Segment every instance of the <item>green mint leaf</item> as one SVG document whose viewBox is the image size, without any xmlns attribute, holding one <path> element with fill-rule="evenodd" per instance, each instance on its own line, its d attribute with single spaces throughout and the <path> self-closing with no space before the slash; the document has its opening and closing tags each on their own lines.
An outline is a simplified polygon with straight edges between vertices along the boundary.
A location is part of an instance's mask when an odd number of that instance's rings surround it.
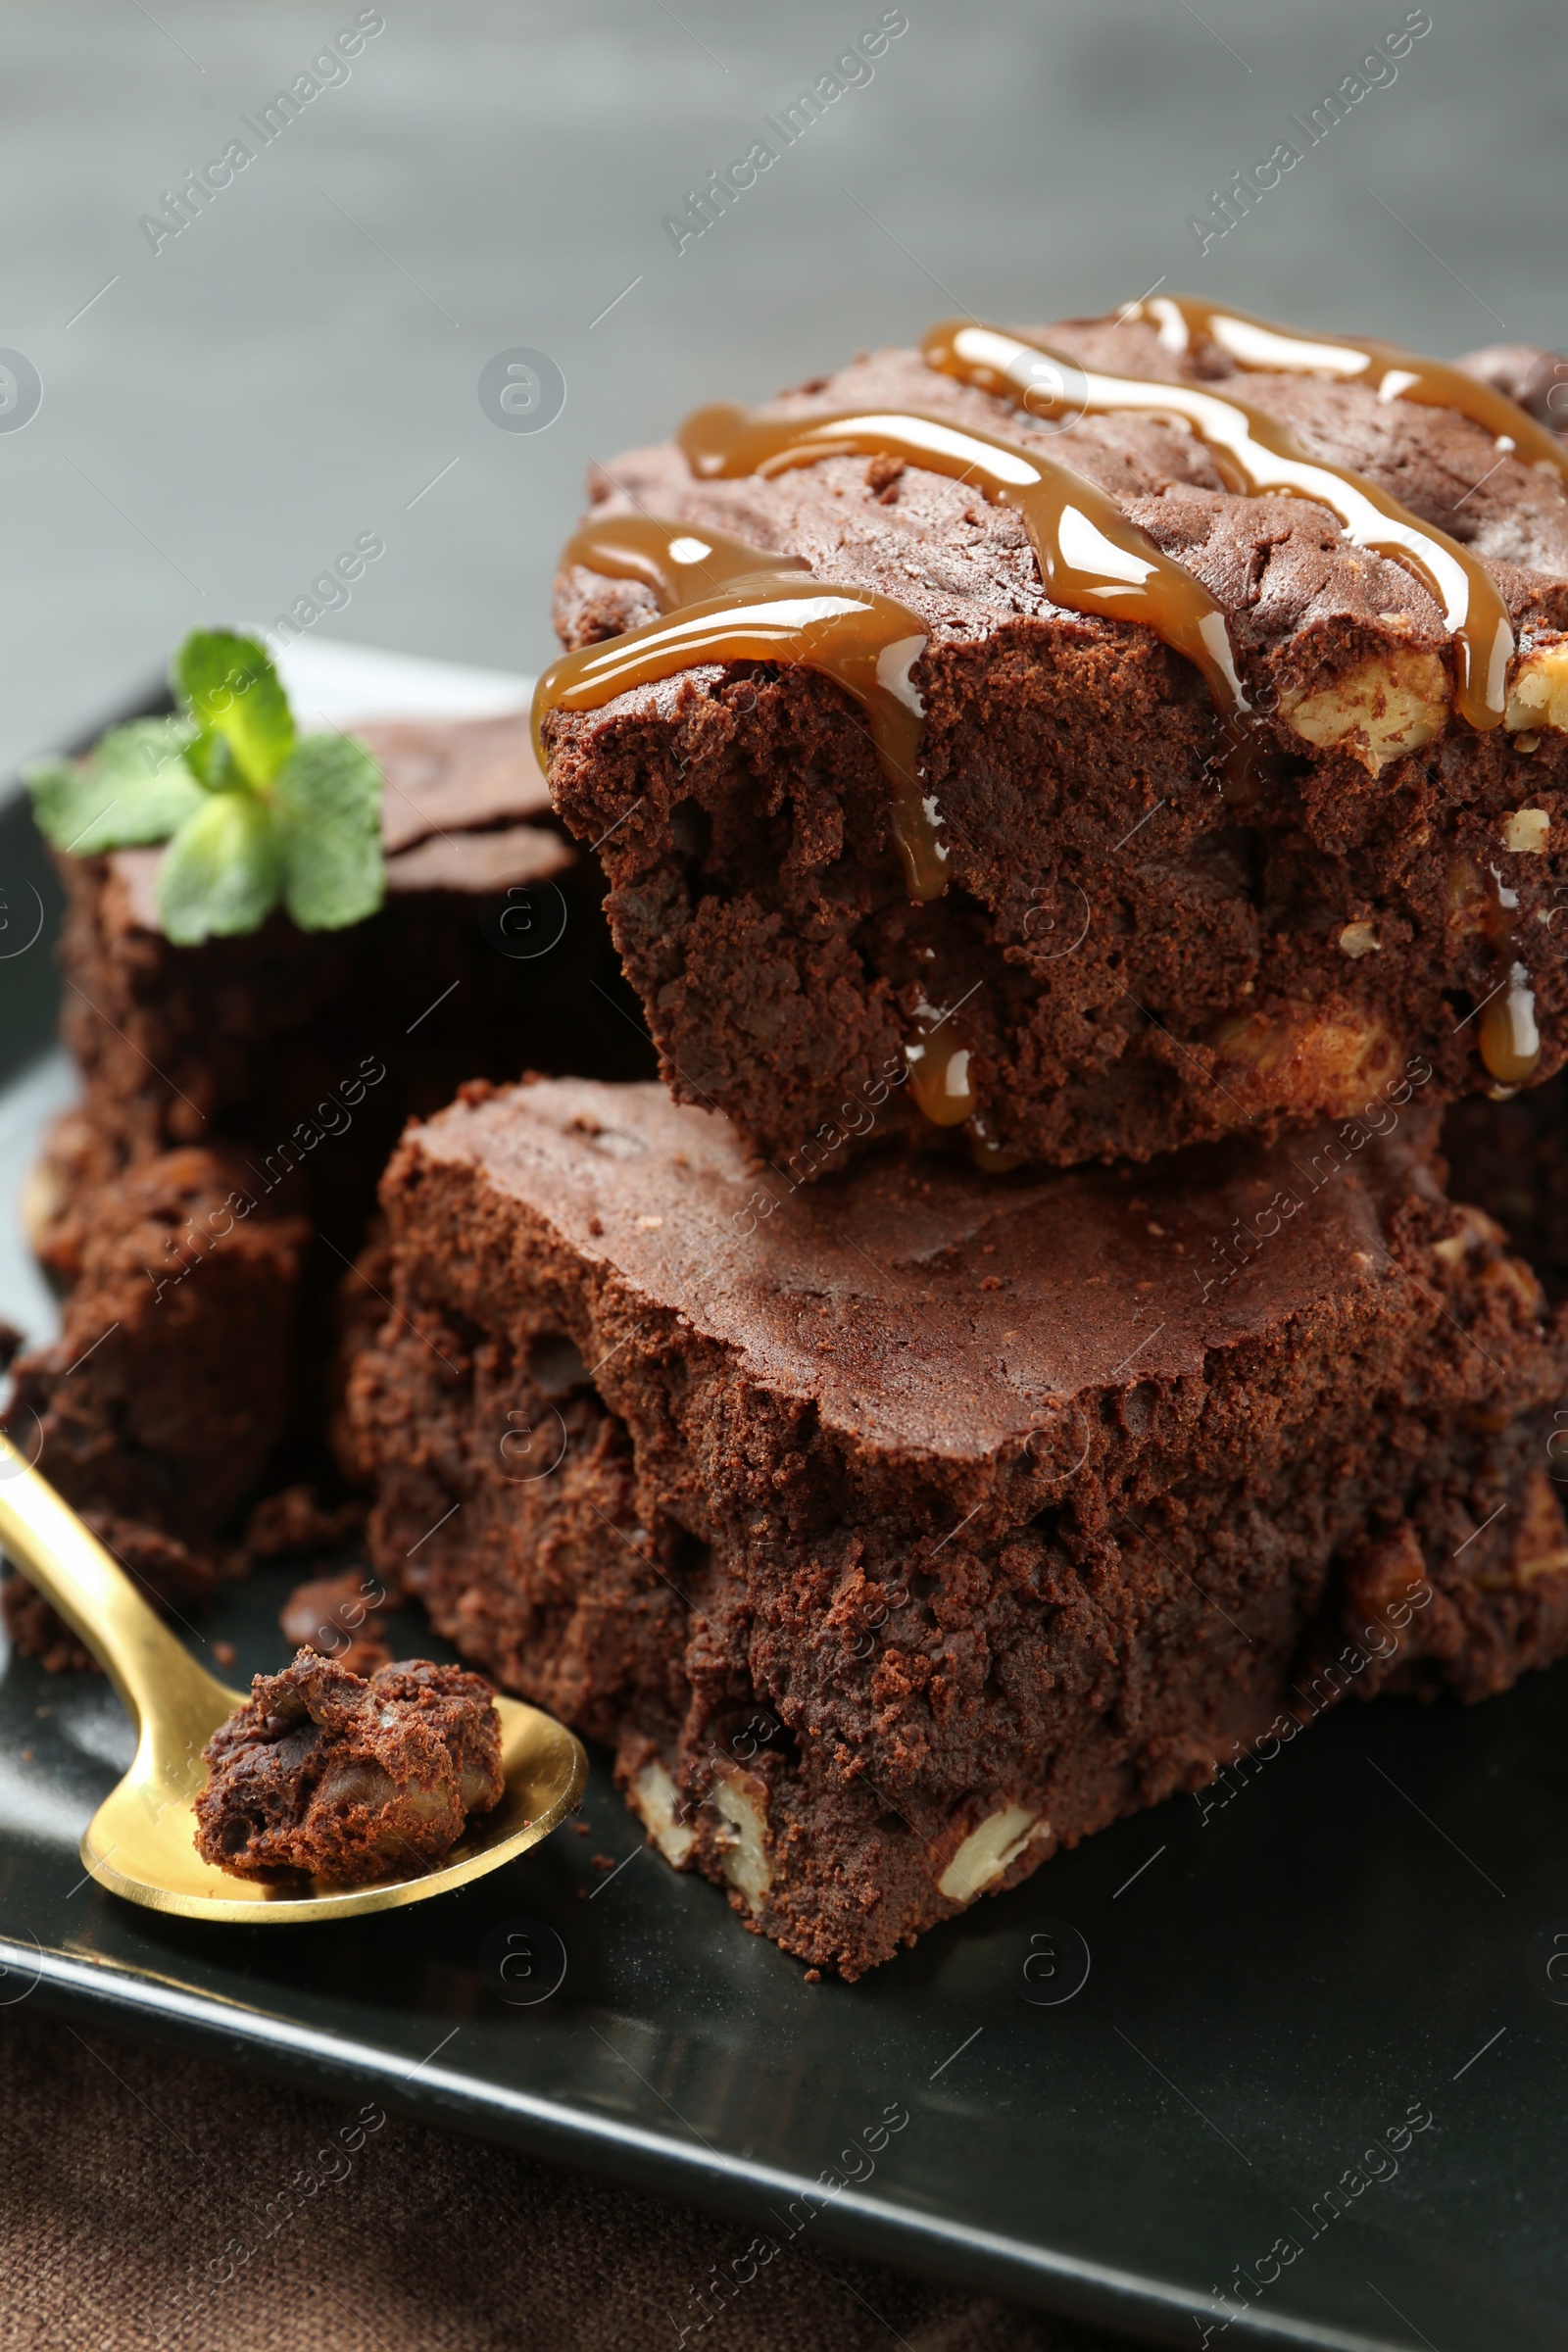
<svg viewBox="0 0 1568 2352">
<path fill-rule="evenodd" d="M 196 945 L 210 936 L 226 936 L 255 931 L 277 903 L 283 878 L 278 825 L 271 808 L 250 792 L 204 793 L 201 806 L 186 818 L 173 838 L 158 872 L 159 914 L 166 935 L 174 945 Z"/>
<path fill-rule="evenodd" d="M 350 736 L 324 734 L 302 739 L 277 776 L 274 792 L 282 842 L 285 904 L 295 922 L 304 930 L 338 929 L 364 920 L 380 906 L 386 887 L 379 815 L 383 777 L 368 748 Z"/>
<path fill-rule="evenodd" d="M 186 755 L 188 765 L 201 784 L 211 791 L 246 789 L 246 781 L 236 765 L 227 741 L 219 734 L 204 735 L 197 733 Z"/>
<path fill-rule="evenodd" d="M 295 741 L 294 721 L 267 649 L 256 639 L 227 632 L 195 631 L 187 637 L 172 664 L 172 683 L 195 718 L 204 744 L 192 765 L 209 788 L 222 790 L 236 783 L 257 787 L 270 783 L 286 760 Z M 232 760 L 237 776 L 226 776 L 218 749 L 205 747 L 217 736 Z"/>
<path fill-rule="evenodd" d="M 134 720 L 106 734 L 86 761 L 56 760 L 40 762 L 25 771 L 36 821 L 48 840 L 61 850 L 84 857 L 122 848 L 166 841 L 201 804 L 204 795 L 183 759 L 193 733 L 187 721 L 168 717 Z"/>
</svg>

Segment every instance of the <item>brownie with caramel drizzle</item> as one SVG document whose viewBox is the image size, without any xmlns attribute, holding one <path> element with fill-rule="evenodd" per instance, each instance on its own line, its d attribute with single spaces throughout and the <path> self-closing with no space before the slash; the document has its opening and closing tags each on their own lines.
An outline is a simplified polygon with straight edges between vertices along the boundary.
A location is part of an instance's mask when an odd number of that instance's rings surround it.
<svg viewBox="0 0 1568 2352">
<path fill-rule="evenodd" d="M 615 459 L 562 564 L 556 611 L 567 654 L 542 681 L 535 720 L 556 805 L 574 833 L 601 845 L 612 927 L 677 1097 L 724 1108 L 757 1152 L 805 1177 L 890 1140 L 958 1136 L 981 1167 L 1084 1163 L 1354 1111 L 1416 1056 L 1431 1060 L 1436 1100 L 1513 1089 L 1548 1077 L 1568 1057 L 1568 995 L 1552 925 L 1568 870 L 1568 468 L 1529 354 L 1478 354 L 1473 372 L 1376 340 L 1276 327 L 1216 306 L 1156 296 L 1116 316 L 1011 332 L 957 320 L 753 411 L 702 409 L 670 443 Z"/>
</svg>

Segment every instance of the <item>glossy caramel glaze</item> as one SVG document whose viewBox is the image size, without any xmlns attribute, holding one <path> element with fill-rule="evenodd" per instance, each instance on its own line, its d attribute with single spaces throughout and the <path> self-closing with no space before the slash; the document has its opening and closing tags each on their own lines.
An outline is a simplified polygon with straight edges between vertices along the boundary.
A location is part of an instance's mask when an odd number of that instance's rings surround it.
<svg viewBox="0 0 1568 2352">
<path fill-rule="evenodd" d="M 908 1072 L 909 1091 L 925 1118 L 938 1128 L 961 1125 L 973 1117 L 979 1104 L 971 1073 L 971 1055 L 950 1014 L 923 1003 L 917 1008 L 912 1032 L 904 1047 Z"/>
<path fill-rule="evenodd" d="M 1504 882 L 1500 867 L 1490 865 L 1486 932 L 1497 957 L 1498 980 L 1480 1009 L 1480 1047 L 1482 1058 L 1499 1093 L 1510 1093 L 1533 1078 L 1541 1059 L 1542 1048 L 1530 972 L 1522 955 L 1517 926 L 1519 893 Z"/>
<path fill-rule="evenodd" d="M 1535 998 L 1527 965 L 1513 959 L 1496 991 L 1487 1004 L 1480 1019 L 1482 1059 L 1500 1090 L 1511 1092 L 1534 1077 L 1541 1059 L 1542 1046 L 1536 1018 Z"/>
<path fill-rule="evenodd" d="M 1515 637 L 1503 599 L 1483 564 L 1445 533 L 1425 523 L 1364 476 L 1310 455 L 1290 426 L 1227 393 L 1208 386 L 1085 370 L 1064 354 L 991 326 L 954 319 L 931 329 L 921 351 L 930 367 L 1013 402 L 1043 421 L 1070 425 L 1081 415 L 1139 414 L 1178 419 L 1201 442 L 1229 489 L 1245 496 L 1289 495 L 1311 500 L 1334 514 L 1349 543 L 1399 563 L 1422 579 L 1438 603 L 1455 650 L 1457 709 L 1478 729 L 1502 722 Z M 1502 397 L 1476 383 L 1475 393 L 1511 407 Z"/>
<path fill-rule="evenodd" d="M 752 661 L 803 664 L 835 679 L 860 705 L 890 791 L 892 823 L 911 899 L 930 902 L 945 890 L 947 852 L 935 800 L 921 789 L 917 762 L 924 710 L 910 673 L 928 644 L 925 626 L 909 609 L 874 591 L 818 582 L 795 556 L 773 554 L 726 533 L 642 515 L 612 515 L 585 523 L 567 546 L 563 563 L 643 583 L 662 606 L 666 616 L 560 658 L 541 677 L 533 702 L 534 737 L 541 764 L 547 760 L 540 729 L 548 711 L 596 710 L 629 689 L 646 686 L 705 662 Z"/>
<path fill-rule="evenodd" d="M 743 409 L 723 404 L 697 411 L 680 429 L 679 445 L 693 472 L 703 479 L 770 474 L 844 455 L 896 458 L 922 469 L 963 480 L 992 503 L 1017 511 L 1026 525 L 1048 596 L 1067 610 L 1145 624 L 1199 667 L 1221 713 L 1236 716 L 1250 707 L 1236 670 L 1223 611 L 1210 592 L 1125 517 L 1109 495 L 1043 453 L 1003 436 L 913 412 L 846 411 L 793 417 L 754 418 Z"/>
<path fill-rule="evenodd" d="M 604 575 L 637 580 L 649 589 L 665 614 L 747 580 L 776 573 L 809 575 L 809 566 L 798 556 L 767 551 L 742 538 L 705 525 L 699 529 L 645 514 L 593 516 L 569 539 L 560 559 L 562 570 L 578 565 Z"/>
<path fill-rule="evenodd" d="M 1197 350 L 1207 340 L 1238 368 L 1261 372 L 1317 374 L 1341 382 L 1364 382 L 1382 400 L 1399 400 L 1454 411 L 1491 433 L 1503 451 L 1514 451 L 1527 463 L 1552 473 L 1568 487 L 1568 454 L 1554 435 L 1500 390 L 1456 366 L 1406 351 L 1395 344 L 1364 336 L 1327 337 L 1274 325 L 1227 306 L 1193 297 L 1154 296 L 1134 304 L 1118 318 L 1154 325 L 1163 348 L 1176 356 Z"/>
</svg>

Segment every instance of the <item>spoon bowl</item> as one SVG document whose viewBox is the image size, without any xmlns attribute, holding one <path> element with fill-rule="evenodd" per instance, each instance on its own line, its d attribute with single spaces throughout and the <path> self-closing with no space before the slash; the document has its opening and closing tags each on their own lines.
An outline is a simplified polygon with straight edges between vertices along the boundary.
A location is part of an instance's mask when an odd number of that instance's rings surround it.
<svg viewBox="0 0 1568 2352">
<path fill-rule="evenodd" d="M 194 1801 L 207 1780 L 202 1748 L 248 1694 L 227 1689 L 199 1666 L 70 1506 L 4 1438 L 0 1438 L 0 1545 L 70 1624 L 103 1667 L 139 1729 L 136 1755 L 128 1771 L 95 1812 L 79 1843 L 82 1865 L 97 1883 L 125 1898 L 168 1913 L 232 1923 L 294 1925 L 405 1906 L 474 1880 L 543 1840 L 576 1805 L 586 1781 L 586 1752 L 566 1728 L 540 1709 L 498 1695 L 505 1788 L 496 1807 L 471 1821 L 467 1834 L 439 1867 L 407 1877 L 342 1886 L 245 1880 L 205 1862 L 196 1850 Z"/>
</svg>

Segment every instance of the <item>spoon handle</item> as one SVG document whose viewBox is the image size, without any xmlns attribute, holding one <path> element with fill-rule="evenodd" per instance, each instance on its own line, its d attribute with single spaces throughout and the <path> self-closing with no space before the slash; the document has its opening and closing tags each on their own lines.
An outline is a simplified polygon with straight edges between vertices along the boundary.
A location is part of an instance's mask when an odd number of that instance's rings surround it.
<svg viewBox="0 0 1568 2352">
<path fill-rule="evenodd" d="M 156 1709 L 156 1700 L 194 1676 L 209 1681 L 115 1559 L 52 1487 L 4 1437 L 0 1435 L 0 1547 L 21 1567 L 100 1662 L 125 1705 L 140 1725 Z"/>
</svg>

